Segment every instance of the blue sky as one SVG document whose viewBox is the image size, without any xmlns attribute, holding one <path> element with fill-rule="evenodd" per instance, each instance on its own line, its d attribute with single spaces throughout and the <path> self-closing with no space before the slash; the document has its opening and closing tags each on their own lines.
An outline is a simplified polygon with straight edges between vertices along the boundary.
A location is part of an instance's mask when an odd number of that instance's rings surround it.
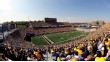
<svg viewBox="0 0 110 62">
<path fill-rule="evenodd" d="M 28 20 L 28 16 L 29 18 L 29 20 L 42 20 L 46 17 L 53 17 L 57 18 L 59 22 L 84 22 L 88 22 L 96 20 L 100 20 L 109 21 L 110 19 L 110 0 L 0 0 L 0 20 L 1 20 L 0 22 L 11 21 L 11 20 L 16 21 L 24 21 Z"/>
</svg>

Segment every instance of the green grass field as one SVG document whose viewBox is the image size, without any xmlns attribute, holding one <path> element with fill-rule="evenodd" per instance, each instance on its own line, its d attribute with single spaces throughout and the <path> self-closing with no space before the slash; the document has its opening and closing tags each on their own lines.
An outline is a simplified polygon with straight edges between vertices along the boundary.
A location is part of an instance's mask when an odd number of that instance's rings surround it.
<svg viewBox="0 0 110 62">
<path fill-rule="evenodd" d="M 32 43 L 34 43 L 36 45 L 47 45 L 48 43 L 44 40 L 46 39 L 44 39 L 40 36 L 36 36 L 31 38 Z"/>
<path fill-rule="evenodd" d="M 24 25 L 16 25 L 18 26 L 16 27 L 21 29 L 22 28 L 26 28 L 26 26 Z"/>
<path fill-rule="evenodd" d="M 47 34 L 46 36 L 55 43 L 60 43 L 58 42 L 62 43 L 63 41 L 63 44 L 65 40 L 66 41 L 69 39 L 73 39 L 71 38 L 77 37 L 81 35 L 87 35 L 87 32 L 77 31 L 71 31 L 69 32 L 65 32 L 52 34 Z M 48 44 L 45 39 L 42 38 L 42 36 L 34 36 L 36 37 L 32 37 L 31 40 L 35 45 L 47 45 Z"/>
<path fill-rule="evenodd" d="M 45 35 L 50 39 L 55 43 L 60 42 L 62 42 L 66 40 L 71 39 L 78 36 L 82 35 L 87 34 L 86 32 L 76 31 L 72 31 L 70 32 L 66 32 L 54 34 L 51 34 Z"/>
</svg>

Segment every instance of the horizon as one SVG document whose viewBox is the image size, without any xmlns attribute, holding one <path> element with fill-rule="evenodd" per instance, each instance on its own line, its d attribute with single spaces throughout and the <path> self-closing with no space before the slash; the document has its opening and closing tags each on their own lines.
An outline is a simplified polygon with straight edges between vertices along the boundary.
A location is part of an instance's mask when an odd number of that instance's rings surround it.
<svg viewBox="0 0 110 62">
<path fill-rule="evenodd" d="M 33 20 L 31 21 L 38 20 L 44 20 L 45 17 L 53 18 L 57 18 L 57 21 L 60 22 L 68 22 L 72 23 L 77 22 L 90 22 L 100 20 L 107 22 L 109 22 L 110 18 L 110 13 L 109 15 L 110 9 L 110 1 L 106 0 L 68 0 L 70 1 L 66 0 L 0 0 L 0 23 L 8 22 L 13 21 L 28 21 Z"/>
</svg>

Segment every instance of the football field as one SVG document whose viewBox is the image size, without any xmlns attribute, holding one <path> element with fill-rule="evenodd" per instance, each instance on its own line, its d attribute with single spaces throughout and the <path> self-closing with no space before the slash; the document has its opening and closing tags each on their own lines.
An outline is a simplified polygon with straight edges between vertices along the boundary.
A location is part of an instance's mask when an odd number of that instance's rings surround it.
<svg viewBox="0 0 110 62">
<path fill-rule="evenodd" d="M 68 32 L 58 33 L 56 34 L 57 33 L 54 34 L 50 34 L 46 35 L 47 37 L 55 43 L 59 42 L 68 41 L 68 40 L 73 38 L 76 37 L 80 36 L 81 35 L 86 35 L 87 33 L 88 32 L 76 31 L 72 31 Z"/>
<path fill-rule="evenodd" d="M 48 34 L 45 36 L 53 42 L 56 43 L 67 41 L 70 39 L 72 39 L 79 36 L 84 35 L 85 37 L 88 33 L 87 32 L 79 31 L 71 31 L 69 32 L 56 33 L 52 34 Z M 31 40 L 34 44 L 39 45 L 47 45 L 49 43 L 41 36 L 34 36 L 36 37 L 32 37 Z"/>
<path fill-rule="evenodd" d="M 33 44 L 38 45 L 47 45 L 48 44 L 45 39 L 42 38 L 42 36 L 34 36 L 36 37 L 32 37 L 31 40 Z"/>
</svg>

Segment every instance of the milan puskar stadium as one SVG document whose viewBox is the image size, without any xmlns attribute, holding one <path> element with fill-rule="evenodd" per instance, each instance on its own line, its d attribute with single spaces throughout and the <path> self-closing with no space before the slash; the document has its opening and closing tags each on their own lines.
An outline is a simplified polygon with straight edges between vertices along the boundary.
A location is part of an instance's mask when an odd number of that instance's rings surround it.
<svg viewBox="0 0 110 62">
<path fill-rule="evenodd" d="M 110 23 L 109 23 L 102 21 L 95 21 L 87 23 L 77 23 L 61 22 L 57 22 L 57 18 L 46 18 L 42 21 L 30 21 L 22 22 L 24 21 L 18 22 L 5 22 L 2 24 L 0 24 L 0 60 L 3 61 L 110 61 Z"/>
</svg>

